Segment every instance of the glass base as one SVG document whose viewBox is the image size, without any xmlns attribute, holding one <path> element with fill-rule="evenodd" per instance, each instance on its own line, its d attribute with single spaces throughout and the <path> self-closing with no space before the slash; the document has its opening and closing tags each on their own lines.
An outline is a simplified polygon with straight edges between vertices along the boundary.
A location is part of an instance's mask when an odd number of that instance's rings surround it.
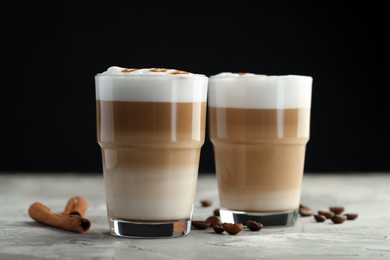
<svg viewBox="0 0 390 260">
<path fill-rule="evenodd" d="M 118 219 L 108 218 L 109 223 L 110 233 L 113 235 L 122 237 L 145 238 L 168 238 L 179 237 L 187 235 L 190 231 L 191 227 L 191 220 L 187 219 L 183 220 L 178 220 L 166 222 L 139 222 L 129 221 Z"/>
<path fill-rule="evenodd" d="M 240 223 L 245 225 L 247 220 L 254 220 L 264 225 L 262 226 L 290 226 L 294 225 L 297 220 L 298 216 L 298 209 L 293 210 L 289 211 L 277 212 L 250 212 L 229 210 L 221 208 L 220 211 L 220 217 L 222 222 L 233 223 Z"/>
</svg>

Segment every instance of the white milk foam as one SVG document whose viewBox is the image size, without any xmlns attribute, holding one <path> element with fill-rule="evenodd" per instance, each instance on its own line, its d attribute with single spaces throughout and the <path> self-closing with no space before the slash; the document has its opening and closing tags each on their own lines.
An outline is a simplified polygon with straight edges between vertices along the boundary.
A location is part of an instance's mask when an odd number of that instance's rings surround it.
<svg viewBox="0 0 390 260">
<path fill-rule="evenodd" d="M 291 75 L 270 76 L 250 73 L 239 73 L 224 72 L 209 77 L 208 103 L 210 107 L 216 107 L 244 108 L 271 109 L 304 108 L 311 108 L 311 103 L 312 83 L 313 79 L 309 76 Z"/>
<path fill-rule="evenodd" d="M 208 83 L 208 77 L 202 74 L 195 74 L 179 70 L 172 69 L 152 68 L 130 69 L 113 66 L 106 69 L 108 70 L 95 76 L 96 88 L 96 99 L 108 101 L 161 102 L 206 102 Z"/>
</svg>

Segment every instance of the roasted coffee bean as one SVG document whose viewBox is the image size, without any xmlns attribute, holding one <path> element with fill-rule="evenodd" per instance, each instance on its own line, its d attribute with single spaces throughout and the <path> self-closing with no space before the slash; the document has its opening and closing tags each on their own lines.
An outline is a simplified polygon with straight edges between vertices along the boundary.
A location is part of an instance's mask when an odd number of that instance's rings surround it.
<svg viewBox="0 0 390 260">
<path fill-rule="evenodd" d="M 246 220 L 246 226 L 252 231 L 259 231 L 263 226 L 262 224 L 256 221 L 252 220 L 248 220 L 247 222 Z"/>
<path fill-rule="evenodd" d="M 322 215 L 326 217 L 328 219 L 329 219 L 335 215 L 333 212 L 329 211 L 319 210 L 318 213 L 318 215 Z"/>
<path fill-rule="evenodd" d="M 219 224 L 213 226 L 213 228 L 214 232 L 217 233 L 223 233 L 225 231 L 222 225 L 217 225 Z"/>
<path fill-rule="evenodd" d="M 235 224 L 233 223 L 223 223 L 222 225 L 225 231 L 231 235 L 235 235 L 241 232 L 243 228 L 243 225 L 240 223 Z"/>
<path fill-rule="evenodd" d="M 331 219 L 333 223 L 338 224 L 340 224 L 344 222 L 347 218 L 345 215 L 335 215 L 330 218 Z"/>
<path fill-rule="evenodd" d="M 302 217 L 306 217 L 314 215 L 313 214 L 310 208 L 306 208 L 302 207 L 303 208 L 299 208 L 299 213 Z"/>
<path fill-rule="evenodd" d="M 323 222 L 327 219 L 331 219 L 333 223 L 338 224 L 342 223 L 346 220 L 353 220 L 357 218 L 359 214 L 353 213 L 344 213 L 345 209 L 343 206 L 333 205 L 329 206 L 329 211 L 323 210 L 318 210 L 317 214 L 313 214 L 310 207 L 306 205 L 301 203 L 299 206 L 299 214 L 302 216 L 309 216 L 314 215 L 315 220 L 318 222 Z"/>
<path fill-rule="evenodd" d="M 303 208 L 306 209 L 310 209 L 311 211 L 311 208 L 310 207 L 306 205 L 301 203 L 300 205 L 299 203 L 299 209 Z"/>
<path fill-rule="evenodd" d="M 340 206 L 331 206 L 330 205 L 329 210 L 335 214 L 335 215 L 342 214 L 340 213 L 344 212 L 344 207 Z"/>
<path fill-rule="evenodd" d="M 208 207 L 212 205 L 212 200 L 206 199 L 204 199 L 200 201 L 201 205 L 204 207 Z"/>
<path fill-rule="evenodd" d="M 219 208 L 215 208 L 217 209 L 214 209 L 213 214 L 215 216 L 220 216 L 220 212 Z"/>
<path fill-rule="evenodd" d="M 315 220 L 318 222 L 324 222 L 326 219 L 326 217 L 322 215 L 314 215 Z"/>
<path fill-rule="evenodd" d="M 220 219 L 220 217 L 216 216 L 211 216 L 207 218 L 206 221 L 210 223 L 210 227 L 213 227 L 215 225 L 221 225 L 222 223 Z"/>
<path fill-rule="evenodd" d="M 347 220 L 353 220 L 357 218 L 358 216 L 358 214 L 354 213 L 345 213 L 344 215 L 346 216 Z"/>
<path fill-rule="evenodd" d="M 201 221 L 193 220 L 192 222 L 192 226 L 196 229 L 202 230 L 206 229 L 210 226 L 210 222 L 205 221 Z"/>
</svg>

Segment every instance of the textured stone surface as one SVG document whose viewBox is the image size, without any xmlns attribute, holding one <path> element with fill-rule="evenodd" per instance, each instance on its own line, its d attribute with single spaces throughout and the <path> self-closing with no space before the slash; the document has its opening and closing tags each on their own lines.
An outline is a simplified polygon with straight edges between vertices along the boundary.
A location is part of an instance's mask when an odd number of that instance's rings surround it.
<svg viewBox="0 0 390 260">
<path fill-rule="evenodd" d="M 162 239 L 133 239 L 114 237 L 109 234 L 106 217 L 102 174 L 85 175 L 71 174 L 0 174 L 0 259 L 157 259 L 263 259 L 330 259 L 356 259 L 388 259 L 390 255 L 390 174 L 318 174 L 305 174 L 301 202 L 311 207 L 313 211 L 326 210 L 332 205 L 341 205 L 345 207 L 345 212 L 356 212 L 360 216 L 355 220 L 336 225 L 329 220 L 318 224 L 313 217 L 299 217 L 298 222 L 293 227 L 281 228 L 264 228 L 257 232 L 252 232 L 247 229 L 236 235 L 216 234 L 211 228 L 206 230 L 193 230 L 186 237 Z M 62 212 L 69 197 L 74 195 L 86 196 L 90 204 L 85 216 L 92 222 L 92 227 L 87 233 L 79 234 L 59 230 L 36 223 L 26 214 L 29 207 L 34 201 L 39 201 L 51 208 L 55 212 Z M 203 220 L 212 214 L 213 210 L 219 206 L 215 176 L 211 174 L 199 175 L 198 189 L 194 212 L 194 219 Z M 201 199 L 211 199 L 214 203 L 209 207 L 201 207 Z"/>
</svg>

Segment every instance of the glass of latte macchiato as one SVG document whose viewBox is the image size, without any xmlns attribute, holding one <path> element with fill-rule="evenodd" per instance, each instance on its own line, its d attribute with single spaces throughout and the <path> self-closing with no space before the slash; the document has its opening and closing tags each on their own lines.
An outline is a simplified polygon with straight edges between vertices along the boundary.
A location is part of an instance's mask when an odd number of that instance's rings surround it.
<svg viewBox="0 0 390 260">
<path fill-rule="evenodd" d="M 197 181 L 200 152 L 205 136 L 206 105 L 208 77 L 179 70 L 154 68 L 130 69 L 110 66 L 108 70 L 95 76 L 96 89 L 97 139 L 101 148 L 108 220 L 110 232 L 114 235 L 126 237 L 181 237 L 190 232 Z"/>
<path fill-rule="evenodd" d="M 289 226 L 294 224 L 297 220 L 300 201 L 302 179 L 304 171 L 304 166 L 306 145 L 309 139 L 312 84 L 312 77 L 308 76 L 292 75 L 270 76 L 247 73 L 235 73 L 225 72 L 209 77 L 208 108 L 210 136 L 214 151 L 220 202 L 220 214 L 222 222 L 239 223 L 245 224 L 247 220 L 254 220 L 260 222 L 265 226 Z"/>
</svg>

